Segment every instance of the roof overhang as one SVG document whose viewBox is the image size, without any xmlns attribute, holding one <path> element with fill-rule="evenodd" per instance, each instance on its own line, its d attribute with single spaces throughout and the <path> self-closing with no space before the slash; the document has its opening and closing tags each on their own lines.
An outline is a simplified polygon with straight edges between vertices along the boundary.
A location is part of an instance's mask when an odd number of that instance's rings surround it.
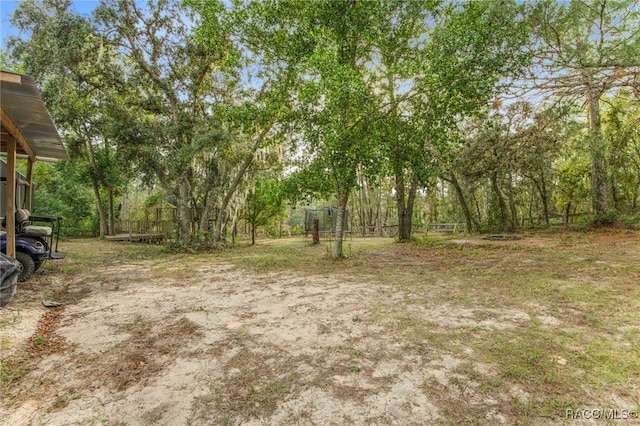
<svg viewBox="0 0 640 426">
<path fill-rule="evenodd" d="M 69 158 L 53 122 L 46 108 L 33 78 L 24 75 L 0 71 L 0 153 L 7 155 L 6 177 L 6 211 L 1 213 L 5 214 L 6 226 L 6 254 L 14 258 L 16 254 L 15 209 L 16 191 L 15 183 L 21 179 L 16 179 L 16 157 L 27 157 L 27 180 L 30 192 L 32 190 L 31 181 L 33 164 L 37 161 L 55 161 Z M 31 192 L 26 198 L 31 199 Z"/>
<path fill-rule="evenodd" d="M 68 159 L 69 157 L 53 122 L 44 104 L 34 79 L 29 76 L 2 71 L 0 71 L 0 115 L 1 123 L 0 152 L 7 153 L 7 141 L 11 136 L 17 140 L 17 149 L 16 153 L 18 157 L 29 158 L 33 161 L 45 161 L 54 162 L 60 159 Z"/>
</svg>

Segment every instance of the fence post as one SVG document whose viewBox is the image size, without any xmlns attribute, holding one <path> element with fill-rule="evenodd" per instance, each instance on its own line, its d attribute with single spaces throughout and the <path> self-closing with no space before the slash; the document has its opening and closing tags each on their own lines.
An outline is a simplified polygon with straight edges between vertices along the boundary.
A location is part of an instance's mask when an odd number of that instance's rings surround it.
<svg viewBox="0 0 640 426">
<path fill-rule="evenodd" d="M 319 244 L 320 241 L 319 236 L 319 219 L 315 218 L 313 224 L 314 224 L 313 233 L 313 245 Z"/>
</svg>

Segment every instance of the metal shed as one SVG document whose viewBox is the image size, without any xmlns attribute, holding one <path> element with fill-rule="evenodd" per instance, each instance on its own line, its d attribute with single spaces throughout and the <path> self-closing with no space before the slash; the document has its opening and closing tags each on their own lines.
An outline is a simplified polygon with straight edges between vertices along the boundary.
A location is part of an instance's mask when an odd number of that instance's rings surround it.
<svg viewBox="0 0 640 426">
<path fill-rule="evenodd" d="M 4 71 L 0 71 L 0 154 L 6 155 L 7 163 L 6 186 L 6 196 L 5 200 L 6 210 L 7 255 L 15 258 L 15 218 L 16 158 L 27 158 L 27 176 L 28 190 L 26 208 L 31 210 L 32 188 L 32 172 L 33 164 L 37 161 L 55 161 L 69 158 L 60 137 L 43 101 L 34 79 L 28 76 Z"/>
</svg>

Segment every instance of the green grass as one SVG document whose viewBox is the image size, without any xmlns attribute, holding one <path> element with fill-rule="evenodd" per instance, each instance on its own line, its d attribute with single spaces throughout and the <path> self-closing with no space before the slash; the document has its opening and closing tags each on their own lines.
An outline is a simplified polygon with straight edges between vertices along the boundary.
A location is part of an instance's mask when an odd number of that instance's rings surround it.
<svg viewBox="0 0 640 426">
<path fill-rule="evenodd" d="M 9 404 L 13 401 L 15 392 L 14 385 L 19 382 L 21 378 L 25 376 L 29 371 L 27 367 L 27 355 L 23 353 L 13 356 L 0 359 L 0 401 Z"/>
</svg>

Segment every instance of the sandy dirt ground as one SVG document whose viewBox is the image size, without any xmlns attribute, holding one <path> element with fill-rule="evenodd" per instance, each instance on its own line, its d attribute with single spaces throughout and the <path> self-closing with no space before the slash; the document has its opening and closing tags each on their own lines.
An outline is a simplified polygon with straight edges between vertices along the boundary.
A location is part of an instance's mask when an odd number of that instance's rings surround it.
<svg viewBox="0 0 640 426">
<path fill-rule="evenodd" d="M 496 374 L 492 366 L 475 362 L 472 349 L 455 354 L 437 349 L 427 342 L 407 344 L 397 314 L 398 306 L 413 295 L 393 289 L 389 278 L 381 277 L 366 281 L 332 273 L 302 276 L 288 272 L 253 273 L 224 262 L 199 264 L 185 275 L 183 265 L 159 265 L 149 259 L 79 271 L 67 284 L 46 270 L 32 282 L 22 285 L 10 308 L 0 311 L 0 342 L 5 355 L 31 339 L 37 339 L 48 321 L 56 324 L 46 343 L 50 348 L 34 362 L 10 401 L 0 404 L 0 423 L 8 425 L 81 425 L 356 424 L 432 425 L 446 418 L 448 406 L 435 396 L 447 388 L 455 398 L 483 408 L 478 424 L 514 424 L 517 420 L 501 409 L 503 403 L 529 399 L 529 394 L 517 387 L 481 400 L 473 393 L 474 380 L 464 376 L 463 364 L 488 376 Z M 469 309 L 445 304 L 430 306 L 411 304 L 408 317 L 419 317 L 443 331 L 475 327 L 505 329 L 532 321 L 527 312 L 506 308 Z M 63 305 L 46 309 L 39 301 L 55 296 Z M 451 377 L 465 379 L 469 388 L 456 390 Z M 537 319 L 554 324 L 552 316 Z"/>
<path fill-rule="evenodd" d="M 149 278 L 149 266 L 143 265 L 93 271 L 102 281 L 95 281 L 89 272 L 68 286 L 67 302 L 57 310 L 61 324 L 55 333 L 67 342 L 63 351 L 44 357 L 30 376 L 45 385 L 24 390 L 19 406 L 1 410 L 0 416 L 7 425 L 38 424 L 57 425 L 70 424 L 252 424 L 305 423 L 334 424 L 376 422 L 407 424 L 428 423 L 439 416 L 437 407 L 422 394 L 423 372 L 413 371 L 399 344 L 388 339 L 385 326 L 359 320 L 367 317 L 369 304 L 391 303 L 395 297 L 386 286 L 352 282 L 346 277 L 297 277 L 282 273 L 257 275 L 234 270 L 231 265 L 222 264 L 199 268 L 190 279 Z M 15 337 L 31 334 L 46 308 L 35 305 L 23 309 L 11 334 Z M 443 358 L 433 374 L 443 374 L 456 360 Z M 362 359 L 362 354 L 376 353 L 381 359 Z"/>
</svg>

